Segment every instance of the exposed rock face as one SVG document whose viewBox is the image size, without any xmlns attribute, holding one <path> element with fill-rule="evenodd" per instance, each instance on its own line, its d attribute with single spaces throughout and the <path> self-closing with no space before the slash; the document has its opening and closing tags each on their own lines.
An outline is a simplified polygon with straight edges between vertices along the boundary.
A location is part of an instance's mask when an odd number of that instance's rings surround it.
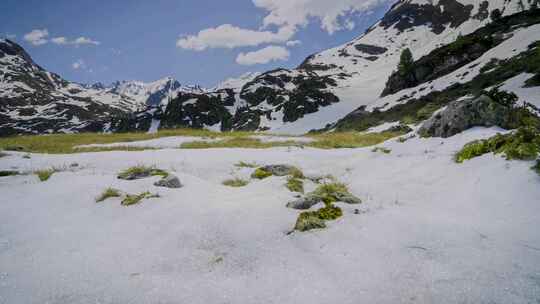
<svg viewBox="0 0 540 304">
<path fill-rule="evenodd" d="M 374 46 L 375 45 L 361 44 L 355 44 L 354 46 L 358 51 L 371 55 L 381 55 L 388 51 L 388 49 L 384 47 Z"/>
<path fill-rule="evenodd" d="M 404 74 L 399 72 L 393 73 L 388 80 L 382 96 L 393 94 L 407 88 L 418 86 L 420 84 L 433 80 L 450 73 L 481 57 L 487 51 L 501 43 L 503 40 L 502 36 L 494 35 L 485 35 L 482 33 L 476 33 L 459 39 L 457 43 L 438 49 L 414 62 L 412 70 Z"/>
<path fill-rule="evenodd" d="M 261 125 L 261 120 L 272 121 L 280 118 L 280 123 L 296 121 L 307 114 L 316 112 L 321 108 L 340 101 L 329 89 L 336 86 L 336 81 L 330 77 L 318 75 L 310 71 L 295 71 L 280 69 L 261 74 L 243 86 L 239 92 L 232 89 L 220 89 L 212 92 L 190 93 L 181 93 L 164 107 L 148 107 L 146 110 L 116 118 L 111 129 L 115 131 L 144 130 L 148 128 L 153 119 L 161 120 L 160 128 L 174 128 L 181 127 L 200 128 L 209 127 L 218 128 L 222 131 L 237 130 L 247 131 L 258 130 L 264 130 L 265 126 Z"/>
<path fill-rule="evenodd" d="M 429 25 L 434 33 L 439 34 L 445 30 L 448 23 L 450 27 L 455 28 L 459 26 L 470 18 L 473 5 L 465 5 L 455 0 L 440 0 L 437 5 L 411 3 L 403 1 L 396 3 L 392 9 L 381 21 L 381 25 L 388 28 L 394 25 L 398 30 L 403 31 L 416 26 L 425 25 Z"/>
<path fill-rule="evenodd" d="M 504 127 L 509 125 L 512 118 L 512 107 L 507 105 L 499 104 L 485 94 L 479 97 L 462 101 L 455 101 L 449 104 L 446 109 L 435 115 L 424 123 L 419 130 L 419 134 L 426 137 L 440 137 L 447 138 L 473 127 L 480 126 L 486 127 L 499 126 Z"/>
<path fill-rule="evenodd" d="M 155 183 L 153 184 L 158 187 L 163 187 L 168 188 L 175 189 L 183 187 L 182 183 L 180 182 L 179 178 L 173 175 L 169 174 L 168 176 L 163 178 Z"/>
<path fill-rule="evenodd" d="M 35 134 L 65 132 L 99 132 L 107 129 L 111 116 L 129 112 L 135 107 L 130 101 L 108 94 L 94 95 L 95 91 L 78 84 L 69 82 L 35 64 L 31 57 L 17 44 L 9 40 L 0 39 L 0 136 L 20 134 Z"/>
</svg>

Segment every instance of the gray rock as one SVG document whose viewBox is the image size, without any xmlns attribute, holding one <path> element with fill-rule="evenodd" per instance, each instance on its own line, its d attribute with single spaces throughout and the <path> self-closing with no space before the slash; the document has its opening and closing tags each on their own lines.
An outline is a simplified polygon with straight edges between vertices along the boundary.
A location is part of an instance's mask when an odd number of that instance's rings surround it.
<svg viewBox="0 0 540 304">
<path fill-rule="evenodd" d="M 445 110 L 435 115 L 424 123 L 419 130 L 419 134 L 424 137 L 440 137 L 447 138 L 473 127 L 480 126 L 487 127 L 498 126 L 503 127 L 507 126 L 510 122 L 512 114 L 512 108 L 496 102 L 486 95 L 462 101 L 455 101 L 450 103 Z"/>
<path fill-rule="evenodd" d="M 294 201 L 287 203 L 286 207 L 299 210 L 306 210 L 319 203 L 323 201 L 322 200 L 321 198 L 315 195 L 311 195 L 309 194 L 304 197 L 298 199 Z"/>
<path fill-rule="evenodd" d="M 173 188 L 179 188 L 183 187 L 183 186 L 180 181 L 179 178 L 173 175 L 169 174 L 168 176 L 163 178 L 155 183 L 153 184 L 158 187 Z"/>
<path fill-rule="evenodd" d="M 275 176 L 286 176 L 291 174 L 296 169 L 294 166 L 286 165 L 269 165 L 262 168 L 264 170 L 271 173 Z"/>
</svg>

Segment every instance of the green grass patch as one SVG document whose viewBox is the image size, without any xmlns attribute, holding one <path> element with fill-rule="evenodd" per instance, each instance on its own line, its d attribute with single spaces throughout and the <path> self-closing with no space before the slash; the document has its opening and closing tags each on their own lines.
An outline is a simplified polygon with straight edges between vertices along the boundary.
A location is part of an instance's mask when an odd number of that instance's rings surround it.
<svg viewBox="0 0 540 304">
<path fill-rule="evenodd" d="M 50 179 L 51 176 L 56 172 L 58 172 L 54 169 L 45 169 L 43 170 L 38 170 L 34 172 L 42 183 Z"/>
<path fill-rule="evenodd" d="M 168 177 L 169 173 L 163 170 L 154 167 L 139 165 L 141 166 L 137 166 L 131 167 L 119 173 L 118 176 L 119 179 L 130 180 L 139 179 L 148 177 L 153 176 L 160 176 L 164 178 Z"/>
<path fill-rule="evenodd" d="M 466 144 L 455 156 L 455 160 L 457 163 L 461 163 L 467 160 L 489 153 L 500 154 L 504 154 L 508 160 L 532 160 L 536 159 L 540 151 L 540 133 L 534 128 L 529 128 L 525 127 L 517 130 L 516 132 L 504 135 L 498 134 L 491 138 L 484 140 L 479 140 Z"/>
<path fill-rule="evenodd" d="M 147 191 L 143 193 L 134 195 L 130 194 L 126 194 L 126 197 L 122 200 L 121 205 L 125 206 L 129 206 L 137 204 L 138 204 L 144 199 L 157 198 L 160 196 L 157 194 L 153 194 Z"/>
<path fill-rule="evenodd" d="M 86 152 L 113 151 L 137 151 L 149 149 L 150 148 L 124 147 L 99 147 L 75 149 L 76 146 L 95 144 L 107 144 L 123 142 L 130 142 L 174 136 L 190 136 L 208 138 L 215 138 L 222 137 L 226 138 L 245 137 L 256 134 L 249 132 L 225 132 L 221 133 L 200 129 L 172 129 L 168 130 L 161 130 L 155 134 L 149 134 L 145 132 L 123 133 L 115 133 L 111 134 L 99 133 L 57 134 L 49 135 L 34 135 L 16 136 L 0 138 L 0 149 L 40 153 L 63 154 Z"/>
<path fill-rule="evenodd" d="M 112 188 L 108 188 L 102 192 L 95 200 L 97 202 L 102 202 L 110 198 L 117 197 L 121 197 L 121 193 L 119 190 Z"/>
<path fill-rule="evenodd" d="M 224 181 L 223 182 L 222 184 L 226 186 L 233 187 L 237 187 L 235 188 L 247 186 L 249 183 L 250 182 L 242 179 L 236 178 L 234 179 L 228 179 Z"/>
<path fill-rule="evenodd" d="M 258 168 L 252 173 L 251 177 L 255 179 L 259 179 L 260 180 L 265 179 L 273 175 L 272 174 L 272 173 L 268 171 L 263 168 Z"/>
<path fill-rule="evenodd" d="M 233 137 L 231 138 L 227 138 L 219 141 L 209 142 L 198 141 L 183 143 L 179 148 L 186 149 L 199 149 L 222 148 L 241 148 L 260 149 L 264 149 L 276 147 L 281 147 L 296 146 L 299 144 L 291 139 L 291 141 L 269 142 L 264 142 L 258 139 L 249 137 Z"/>
<path fill-rule="evenodd" d="M 366 147 L 376 145 L 392 138 L 403 135 L 405 133 L 399 132 L 364 133 L 356 132 L 338 132 L 336 133 L 328 133 L 313 135 L 312 137 L 317 140 L 306 145 L 308 146 L 323 149 L 355 148 Z"/>
<path fill-rule="evenodd" d="M 17 171 L 7 170 L 1 170 L 0 173 L 0 177 L 5 177 L 18 175 L 21 174 Z"/>
<path fill-rule="evenodd" d="M 0 138 L 0 149 L 36 153 L 62 154 L 115 151 L 137 151 L 158 149 L 149 147 L 128 147 L 124 146 L 110 147 L 96 147 L 74 148 L 78 146 L 97 144 L 125 143 L 174 136 L 189 136 L 214 139 L 221 138 L 221 140 L 209 142 L 200 141 L 183 143 L 179 148 L 188 149 L 233 148 L 243 148 L 264 149 L 276 147 L 306 146 L 324 149 L 347 148 L 356 148 L 374 145 L 403 134 L 399 132 L 363 133 L 354 132 L 332 133 L 309 135 L 316 141 L 309 143 L 298 143 L 292 136 L 290 140 L 274 142 L 264 142 L 259 139 L 250 137 L 258 133 L 248 132 L 228 132 L 218 133 L 205 130 L 189 129 L 175 129 L 173 130 L 162 130 L 155 134 L 141 133 L 116 133 L 112 134 L 96 133 L 63 134 L 16 136 Z"/>
<path fill-rule="evenodd" d="M 301 179 L 294 177 L 290 176 L 287 180 L 286 186 L 289 191 L 293 192 L 304 193 L 304 181 Z"/>
</svg>

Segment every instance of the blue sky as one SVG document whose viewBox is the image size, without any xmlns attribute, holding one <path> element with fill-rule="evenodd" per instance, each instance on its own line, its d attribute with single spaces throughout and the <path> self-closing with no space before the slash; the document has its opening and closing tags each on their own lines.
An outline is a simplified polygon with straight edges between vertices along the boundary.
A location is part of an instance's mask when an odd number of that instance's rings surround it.
<svg viewBox="0 0 540 304">
<path fill-rule="evenodd" d="M 235 0 L 218 1 L 214 0 L 94 1 L 41 0 L 2 0 L 0 4 L 0 35 L 10 37 L 24 47 L 37 63 L 71 81 L 90 83 L 99 81 L 107 83 L 117 80 L 137 80 L 150 81 L 169 76 L 175 77 L 184 84 L 200 84 L 204 86 L 211 86 L 226 78 L 253 71 L 264 71 L 278 67 L 295 67 L 310 54 L 344 43 L 356 37 L 381 17 L 391 4 L 389 0 Z"/>
</svg>

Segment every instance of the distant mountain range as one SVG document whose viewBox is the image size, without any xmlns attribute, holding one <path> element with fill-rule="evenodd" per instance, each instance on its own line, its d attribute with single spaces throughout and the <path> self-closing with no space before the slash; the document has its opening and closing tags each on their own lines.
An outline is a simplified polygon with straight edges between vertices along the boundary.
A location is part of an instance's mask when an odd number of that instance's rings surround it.
<svg viewBox="0 0 540 304">
<path fill-rule="evenodd" d="M 428 105 L 441 107 L 450 100 L 443 101 L 440 92 L 452 93 L 454 99 L 476 93 L 472 90 L 455 91 L 455 86 L 485 88 L 501 85 L 520 94 L 521 84 L 510 86 L 507 82 L 523 74 L 534 75 L 536 70 L 524 67 L 502 76 L 492 77 L 477 87 L 478 76 L 502 65 L 507 61 L 517 58 L 532 47 L 540 38 L 538 0 L 497 0 L 493 1 L 471 0 L 401 0 L 396 3 L 383 18 L 359 37 L 348 43 L 310 56 L 294 70 L 279 69 L 259 74 L 246 74 L 237 79 L 229 79 L 212 89 L 205 89 L 195 86 L 183 86 L 173 78 L 165 78 L 152 83 L 125 81 L 106 86 L 102 84 L 82 85 L 70 82 L 39 67 L 20 46 L 9 40 L 0 40 L 0 136 L 13 134 L 94 131 L 147 131 L 151 128 L 193 127 L 225 131 L 230 130 L 255 130 L 299 134 L 314 130 L 351 129 L 362 130 L 384 123 L 402 121 L 405 116 L 415 116 L 418 110 Z M 410 49 L 414 59 L 414 73 L 404 78 L 395 73 L 402 53 L 406 49 Z"/>
</svg>

